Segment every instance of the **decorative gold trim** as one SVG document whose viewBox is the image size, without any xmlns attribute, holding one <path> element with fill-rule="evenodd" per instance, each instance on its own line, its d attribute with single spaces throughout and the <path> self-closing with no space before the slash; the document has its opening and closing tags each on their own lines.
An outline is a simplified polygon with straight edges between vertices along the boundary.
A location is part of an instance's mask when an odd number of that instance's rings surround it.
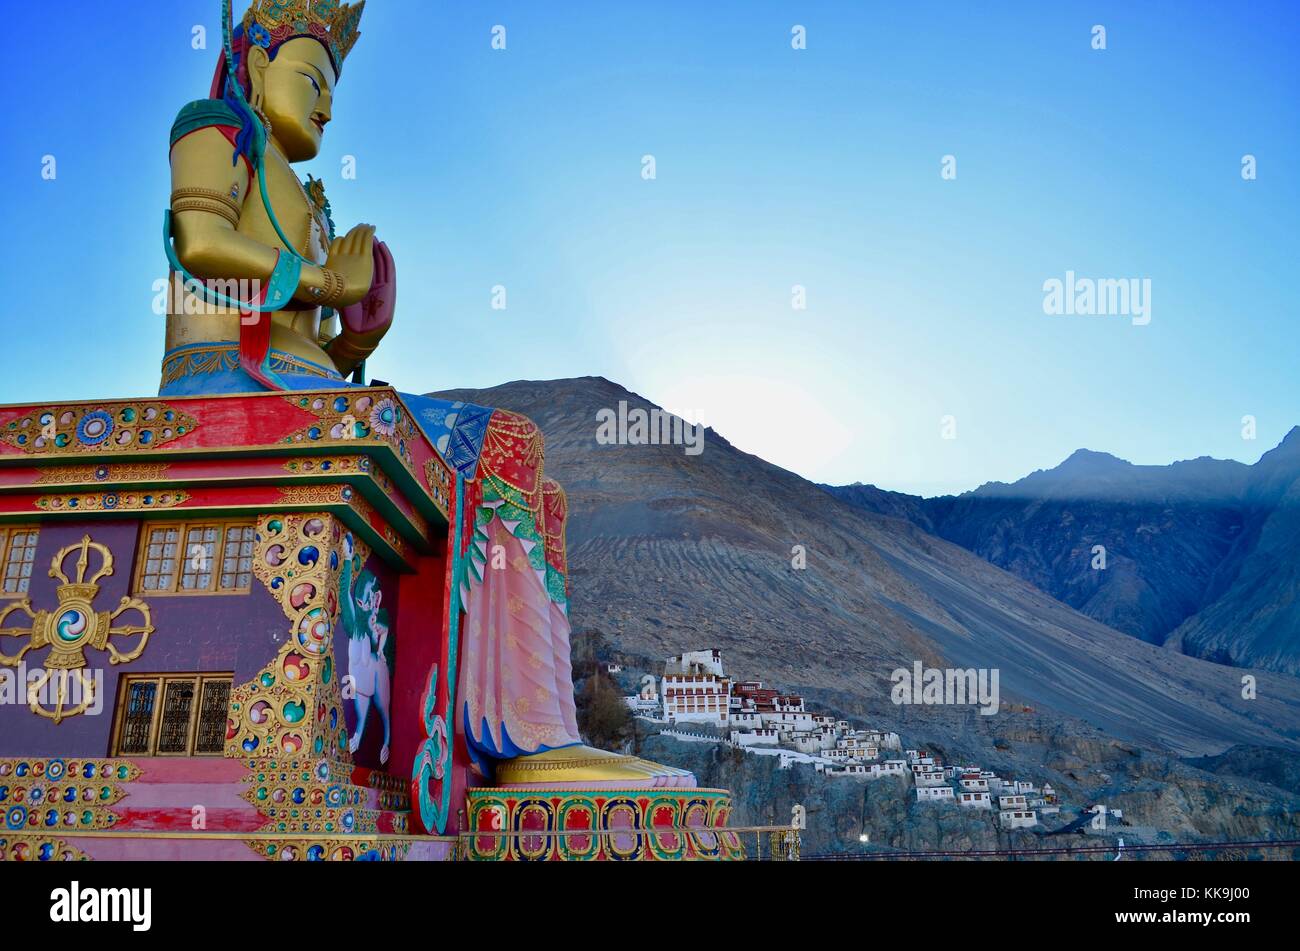
<svg viewBox="0 0 1300 951">
<path fill-rule="evenodd" d="M 207 347 L 195 347 L 165 356 L 162 365 L 161 386 L 166 386 L 187 376 L 204 374 L 222 371 L 233 371 L 239 368 L 238 344 L 232 342 L 228 345 L 215 345 Z M 292 372 L 315 376 L 327 381 L 336 382 L 342 379 L 341 375 L 330 376 L 328 369 L 279 351 L 272 351 L 269 359 L 272 370 L 276 372 Z M 252 394 L 218 394 L 223 396 Z"/>
<path fill-rule="evenodd" d="M 227 206 L 202 197 L 174 199 L 171 206 L 174 213 L 180 213 L 190 211 L 197 211 L 216 215 L 222 218 L 234 226 L 238 226 L 240 218 L 239 214 L 230 210 Z"/>
<path fill-rule="evenodd" d="M 234 215 L 234 223 L 238 223 L 242 210 L 241 204 L 228 194 L 219 190 L 200 187 L 183 187 L 174 190 L 171 194 L 171 203 L 173 210 L 177 210 L 177 201 L 196 200 L 203 200 L 216 202 Z"/>
<path fill-rule="evenodd" d="M 62 838 L 35 833 L 0 830 L 0 861 L 29 861 L 38 860 L 39 856 L 30 855 L 33 847 L 38 854 L 45 846 L 49 846 L 53 853 L 53 859 L 61 861 L 89 861 L 90 857 L 82 850 L 68 843 Z"/>
<path fill-rule="evenodd" d="M 438 457 L 433 457 L 425 461 L 425 474 L 426 490 L 433 499 L 436 506 L 446 515 L 450 507 L 450 499 L 454 482 L 449 466 Z"/>
<path fill-rule="evenodd" d="M 192 497 L 184 491 L 172 490 L 157 493 L 146 491 L 129 490 L 121 493 L 111 491 L 98 493 L 63 493 L 40 496 L 33 504 L 36 508 L 51 512 L 137 512 L 173 508 L 189 501 Z"/>
<path fill-rule="evenodd" d="M 298 430 L 285 440 L 285 444 L 298 443 L 326 443 L 359 445 L 384 444 L 395 453 L 412 476 L 417 475 L 406 441 L 416 439 L 427 440 L 414 422 L 410 411 L 392 390 L 373 390 L 357 388 L 330 392 L 304 391 L 284 395 L 286 403 L 317 416 L 317 423 Z M 401 412 L 392 422 L 381 422 L 374 417 L 376 413 L 385 403 L 401 405 Z"/>
<path fill-rule="evenodd" d="M 194 418 L 176 410 L 166 402 L 155 400 L 111 401 L 89 405 L 48 404 L 8 421 L 0 432 L 0 440 L 30 455 L 56 456 L 147 451 L 161 447 L 193 431 L 198 424 Z"/>
<path fill-rule="evenodd" d="M 616 758 L 599 757 L 553 761 L 534 762 L 528 757 L 519 757 L 511 762 L 511 770 L 520 772 L 571 770 L 586 767 L 607 767 L 613 765 L 641 762 L 638 758 L 630 756 L 620 756 Z"/>
<path fill-rule="evenodd" d="M 266 858 L 281 861 L 305 861 L 310 848 L 319 846 L 323 853 L 322 859 L 333 861 L 354 861 L 360 855 L 378 850 L 380 861 L 403 861 L 415 840 L 405 840 L 384 844 L 377 834 L 355 839 L 332 836 L 311 839 L 292 835 L 269 840 L 246 839 L 245 843 L 249 848 Z"/>
<path fill-rule="evenodd" d="M 280 488 L 280 502 L 284 504 L 341 504 L 350 503 L 356 494 L 349 491 L 351 487 L 340 483 L 316 483 L 312 484 L 284 486 Z"/>
<path fill-rule="evenodd" d="M 39 485 L 108 482 L 113 483 L 162 479 L 166 474 L 169 467 L 168 463 L 143 463 L 137 464 L 123 463 L 117 464 L 62 466 L 40 471 L 35 483 Z"/>
<path fill-rule="evenodd" d="M 278 602 L 290 623 L 288 635 L 276 654 L 253 679 L 232 689 L 225 756 L 244 759 L 250 756 L 326 757 L 350 762 L 339 681 L 341 676 L 335 664 L 333 641 L 338 609 L 338 583 L 342 560 L 351 553 L 343 551 L 341 532 L 333 516 L 325 512 L 264 515 L 258 519 L 254 557 L 254 575 Z M 355 550 L 364 556 L 369 550 L 354 540 Z"/>
<path fill-rule="evenodd" d="M 400 519 L 409 526 L 416 536 L 427 543 L 431 537 L 431 527 L 426 517 L 418 510 L 409 497 L 397 490 L 391 478 L 380 468 L 372 465 L 369 455 L 360 453 L 353 455 L 309 456 L 288 459 L 280 466 L 288 473 L 317 481 L 349 479 L 358 477 L 367 479 L 396 510 Z"/>
</svg>

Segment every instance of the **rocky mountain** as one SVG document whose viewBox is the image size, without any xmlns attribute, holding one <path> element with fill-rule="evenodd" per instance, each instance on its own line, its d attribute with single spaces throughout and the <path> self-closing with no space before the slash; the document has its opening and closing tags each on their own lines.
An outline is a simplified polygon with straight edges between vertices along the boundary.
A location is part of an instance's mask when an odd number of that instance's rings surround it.
<svg viewBox="0 0 1300 951">
<path fill-rule="evenodd" d="M 1300 433 L 1300 426 L 1253 465 L 1204 457 L 1163 466 L 1137 466 L 1105 453 L 1079 450 L 1055 468 L 1034 473 L 1012 484 L 990 483 L 963 495 L 925 499 L 863 485 L 826 487 L 834 496 L 871 512 L 901 518 L 972 551 L 1089 616 L 1142 640 L 1216 662 L 1300 674 L 1300 613 L 1293 609 L 1300 587 Z"/>
<path fill-rule="evenodd" d="M 1081 738 L 1079 742 L 1123 742 L 1185 755 L 1215 755 L 1234 743 L 1277 748 L 1300 747 L 1300 680 L 1259 671 L 1258 700 L 1242 699 L 1239 673 L 1129 637 L 1067 606 L 1028 582 L 909 521 L 868 510 L 730 445 L 720 434 L 708 431 L 703 453 L 689 456 L 680 445 L 601 445 L 596 440 L 598 411 L 620 406 L 653 410 L 653 404 L 600 377 L 554 381 L 521 381 L 485 390 L 457 390 L 437 395 L 522 411 L 538 422 L 546 436 L 547 472 L 565 484 L 569 502 L 569 545 L 574 631 L 599 630 L 627 662 L 655 671 L 665 656 L 695 647 L 719 647 L 732 673 L 800 691 L 815 704 L 923 739 L 968 733 L 970 717 Z M 918 660 L 927 666 L 998 669 L 1003 713 L 984 719 L 967 707 L 899 706 L 890 702 L 891 672 Z M 1252 530 L 1205 515 L 1207 529 L 1236 539 Z M 1261 570 L 1242 557 L 1240 571 Z"/>
</svg>

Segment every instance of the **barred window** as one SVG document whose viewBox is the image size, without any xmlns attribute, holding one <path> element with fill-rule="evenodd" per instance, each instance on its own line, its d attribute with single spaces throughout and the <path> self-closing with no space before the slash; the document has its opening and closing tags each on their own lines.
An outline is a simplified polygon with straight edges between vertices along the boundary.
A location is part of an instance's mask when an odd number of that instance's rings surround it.
<svg viewBox="0 0 1300 951">
<path fill-rule="evenodd" d="M 146 525 L 142 531 L 141 548 L 137 563 L 135 589 L 140 594 L 195 594 L 234 593 L 246 591 L 251 586 L 254 526 L 246 522 L 179 522 L 174 523 Z"/>
<path fill-rule="evenodd" d="M 220 587 L 224 589 L 246 589 L 250 587 L 253 554 L 254 530 L 253 525 L 227 525 L 226 529 L 221 568 Z"/>
<path fill-rule="evenodd" d="M 170 590 L 174 585 L 181 534 L 179 527 L 151 528 L 145 527 L 145 547 L 140 563 L 136 586 L 137 590 L 152 592 Z"/>
<path fill-rule="evenodd" d="M 194 755 L 221 755 L 224 750 L 229 702 L 232 686 L 232 678 L 217 679 L 205 677 L 201 683 L 201 690 L 192 748 Z"/>
<path fill-rule="evenodd" d="M 0 585 L 0 595 L 19 597 L 28 594 L 39 531 L 36 526 L 20 526 L 0 530 L 0 563 L 3 567 Z"/>
<path fill-rule="evenodd" d="M 150 750 L 150 744 L 156 699 L 159 683 L 155 680 L 130 680 L 123 688 L 123 701 L 120 709 L 116 750 L 117 754 L 147 754 Z"/>
<path fill-rule="evenodd" d="M 187 674 L 124 675 L 120 685 L 111 755 L 168 756 L 218 756 L 223 753 L 229 701 L 233 680 L 233 674 Z"/>
<path fill-rule="evenodd" d="M 211 589 L 219 536 L 219 527 L 214 525 L 191 526 L 187 528 L 180 586 L 183 592 L 206 591 Z"/>
</svg>

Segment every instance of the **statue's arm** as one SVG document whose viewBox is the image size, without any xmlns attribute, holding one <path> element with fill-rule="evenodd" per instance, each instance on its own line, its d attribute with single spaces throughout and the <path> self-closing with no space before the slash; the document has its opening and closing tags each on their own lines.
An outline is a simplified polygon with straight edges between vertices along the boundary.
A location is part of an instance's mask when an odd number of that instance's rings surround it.
<svg viewBox="0 0 1300 951">
<path fill-rule="evenodd" d="M 184 136 L 173 145 L 171 156 L 173 231 L 177 256 L 186 269 L 196 277 L 206 279 L 236 279 L 268 281 L 277 263 L 277 248 L 240 233 L 236 228 L 246 202 L 261 200 L 259 195 L 250 196 L 251 176 L 243 159 L 232 165 L 232 143 L 215 127 L 206 127 Z M 337 293 L 339 282 L 326 276 L 326 268 L 305 262 L 294 297 L 308 303 L 319 303 L 333 295 L 337 306 L 345 306 L 361 299 L 371 285 L 368 272 L 364 284 L 355 279 L 345 280 L 342 294 Z M 355 230 L 339 242 L 363 243 Z M 343 253 L 357 257 L 350 244 Z M 233 189 L 241 198 L 227 201 Z"/>
</svg>

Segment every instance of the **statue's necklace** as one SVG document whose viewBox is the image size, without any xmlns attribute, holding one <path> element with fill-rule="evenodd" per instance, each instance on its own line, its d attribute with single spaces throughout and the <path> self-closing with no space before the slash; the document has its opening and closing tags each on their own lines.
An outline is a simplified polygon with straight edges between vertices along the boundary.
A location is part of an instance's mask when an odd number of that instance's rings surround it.
<svg viewBox="0 0 1300 951">
<path fill-rule="evenodd" d="M 309 231 L 303 251 L 306 258 L 310 260 L 314 259 L 313 248 L 328 256 L 329 249 L 325 236 L 327 232 L 320 219 L 317 203 L 313 201 L 290 164 L 277 148 L 272 147 L 267 150 L 274 153 L 281 164 L 298 189 L 309 212 Z"/>
</svg>

